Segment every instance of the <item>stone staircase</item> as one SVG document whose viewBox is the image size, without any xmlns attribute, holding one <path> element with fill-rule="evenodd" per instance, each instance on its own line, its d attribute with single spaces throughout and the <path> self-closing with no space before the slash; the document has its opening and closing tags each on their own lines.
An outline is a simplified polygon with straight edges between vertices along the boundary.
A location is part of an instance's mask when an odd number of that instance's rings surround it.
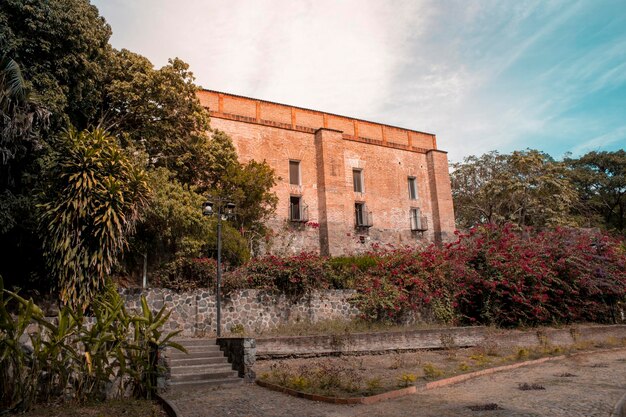
<svg viewBox="0 0 626 417">
<path fill-rule="evenodd" d="M 244 380 L 238 377 L 238 372 L 233 370 L 227 359 L 216 343 L 216 339 L 185 339 L 187 340 L 175 340 L 187 349 L 188 353 L 181 352 L 175 349 L 169 348 L 166 353 L 166 361 L 170 369 L 170 373 L 168 381 L 168 385 L 172 386 L 187 385 L 220 385 L 241 384 Z"/>
</svg>

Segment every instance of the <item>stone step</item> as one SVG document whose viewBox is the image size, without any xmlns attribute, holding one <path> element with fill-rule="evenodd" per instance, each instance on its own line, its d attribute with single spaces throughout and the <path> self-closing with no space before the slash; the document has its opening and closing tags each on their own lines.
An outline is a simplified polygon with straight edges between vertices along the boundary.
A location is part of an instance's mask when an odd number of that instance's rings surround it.
<svg viewBox="0 0 626 417">
<path fill-rule="evenodd" d="M 173 341 L 186 347 L 199 346 L 217 346 L 217 340 L 215 339 L 209 339 L 196 338 L 192 339 L 179 339 L 173 340 Z"/>
<path fill-rule="evenodd" d="M 171 375 L 170 379 L 172 383 L 173 382 L 188 381 L 201 380 L 224 379 L 231 378 L 235 378 L 239 379 L 237 371 L 234 371 L 230 369 L 225 370 L 213 371 L 206 371 L 197 373 L 189 374 L 185 374 Z"/>
<path fill-rule="evenodd" d="M 227 363 L 227 359 L 221 355 L 220 356 L 202 357 L 195 358 L 191 357 L 188 357 L 177 359 L 172 358 L 168 360 L 170 367 L 186 366 L 199 365 L 218 364 Z"/>
<path fill-rule="evenodd" d="M 200 380 L 178 381 L 170 381 L 169 384 L 171 386 L 184 386 L 188 385 L 199 386 L 205 385 L 210 386 L 231 386 L 238 385 L 243 383 L 243 378 L 223 378 L 221 379 L 212 379 Z"/>
<path fill-rule="evenodd" d="M 217 372 L 226 371 L 232 371 L 231 365 L 227 363 L 217 363 L 215 364 L 203 364 L 199 365 L 179 366 L 171 366 L 170 373 L 172 376 L 177 375 Z"/>
<path fill-rule="evenodd" d="M 212 351 L 210 352 L 216 351 L 220 351 L 220 346 L 218 345 L 193 345 L 189 346 L 187 345 L 183 345 L 184 348 L 189 352 Z M 168 349 L 172 352 L 181 352 L 180 350 L 171 348 L 173 349 Z"/>
<path fill-rule="evenodd" d="M 169 360 L 190 359 L 198 359 L 205 358 L 203 359 L 216 358 L 220 358 L 224 357 L 223 352 L 197 352 L 199 353 L 180 354 L 168 355 Z"/>
</svg>

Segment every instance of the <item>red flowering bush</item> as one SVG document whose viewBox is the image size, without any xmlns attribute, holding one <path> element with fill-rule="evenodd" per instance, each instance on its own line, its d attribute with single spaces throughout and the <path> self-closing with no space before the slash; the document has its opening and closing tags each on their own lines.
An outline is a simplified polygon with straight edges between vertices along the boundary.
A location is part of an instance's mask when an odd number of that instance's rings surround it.
<svg viewBox="0 0 626 417">
<path fill-rule="evenodd" d="M 626 296 L 626 256 L 619 242 L 601 233 L 575 229 L 556 229 L 537 233 L 530 229 L 520 230 L 511 225 L 501 227 L 483 226 L 459 236 L 456 242 L 442 246 L 432 246 L 420 252 L 405 250 L 382 254 L 377 265 L 367 271 L 367 275 L 355 284 L 358 292 L 353 301 L 367 319 L 400 322 L 405 321 L 416 312 L 431 312 L 437 320 L 451 323 L 494 324 L 503 326 L 565 323 L 575 321 L 615 321 L 616 307 Z"/>
<path fill-rule="evenodd" d="M 456 276 L 450 278 L 456 280 L 457 291 L 455 297 L 459 314 L 468 322 L 509 326 L 518 324 L 563 323 L 575 321 L 607 321 L 615 311 L 617 302 L 623 300 L 626 293 L 626 258 L 617 241 L 599 233 L 572 229 L 557 229 L 536 233 L 531 230 L 516 231 L 510 224 L 503 227 L 487 226 L 474 229 L 467 235 L 461 235 L 458 241 L 446 247 L 449 261 L 456 266 Z"/>
<path fill-rule="evenodd" d="M 453 288 L 450 284 L 447 272 L 450 266 L 443 256 L 443 252 L 433 245 L 421 252 L 408 249 L 396 250 L 385 253 L 379 253 L 379 259 L 376 266 L 368 269 L 367 274 L 354 285 L 358 292 L 351 301 L 362 312 L 364 317 L 369 320 L 399 322 L 410 320 L 410 316 L 416 312 L 423 312 L 428 309 L 432 310 L 436 317 L 443 321 L 448 322 L 454 321 L 453 314 L 451 310 Z"/>
</svg>

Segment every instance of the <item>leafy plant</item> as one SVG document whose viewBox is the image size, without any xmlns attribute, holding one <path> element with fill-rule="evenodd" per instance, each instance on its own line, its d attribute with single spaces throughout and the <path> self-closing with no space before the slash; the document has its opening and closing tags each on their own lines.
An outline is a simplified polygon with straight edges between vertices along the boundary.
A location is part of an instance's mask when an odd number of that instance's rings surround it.
<svg viewBox="0 0 626 417">
<path fill-rule="evenodd" d="M 158 359 L 158 351 L 168 346 L 183 350 L 185 349 L 171 340 L 178 332 L 165 334 L 160 330 L 170 315 L 164 308 L 154 314 L 148 307 L 146 300 L 142 299 L 142 310 L 137 314 L 126 310 L 123 301 L 114 286 L 110 285 L 92 304 L 93 319 L 84 318 L 81 310 L 75 311 L 67 305 L 62 308 L 53 322 L 46 319 L 41 310 L 32 300 L 26 300 L 15 293 L 4 289 L 0 280 L 0 389 L 2 395 L 0 405 L 3 409 L 16 411 L 27 410 L 34 402 L 54 399 L 84 401 L 103 399 L 107 396 L 124 397 L 131 395 L 150 398 L 156 388 L 156 376 L 161 371 Z M 9 313 L 9 306 L 18 313 L 14 315 Z"/>
<path fill-rule="evenodd" d="M 41 224 L 44 234 L 45 254 L 52 273 L 58 280 L 60 296 L 64 303 L 85 309 L 104 284 L 105 277 L 110 273 L 118 255 L 126 245 L 128 236 L 133 227 L 148 193 L 145 172 L 133 163 L 114 138 L 100 128 L 79 132 L 71 128 L 60 138 L 47 170 L 49 180 L 46 201 L 41 207 L 42 213 Z"/>
</svg>

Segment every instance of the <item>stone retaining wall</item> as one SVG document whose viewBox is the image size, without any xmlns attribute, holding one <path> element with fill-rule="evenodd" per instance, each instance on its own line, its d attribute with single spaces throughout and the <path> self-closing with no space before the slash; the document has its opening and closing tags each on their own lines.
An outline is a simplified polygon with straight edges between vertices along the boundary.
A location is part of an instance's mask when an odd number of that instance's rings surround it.
<svg viewBox="0 0 626 417">
<path fill-rule="evenodd" d="M 222 299 L 222 332 L 227 333 L 241 324 L 246 332 L 256 332 L 283 324 L 301 321 L 315 321 L 335 319 L 349 320 L 354 318 L 360 313 L 349 304 L 348 300 L 355 292 L 351 290 L 329 290 L 314 293 L 311 298 L 293 302 L 283 295 L 278 295 L 259 290 L 250 289 L 238 291 Z M 149 306 L 153 311 L 158 310 L 165 305 L 172 311 L 170 318 L 165 327 L 165 331 L 182 330 L 182 335 L 199 337 L 212 334 L 216 331 L 215 322 L 216 310 L 214 293 L 204 290 L 178 293 L 171 290 L 156 288 L 152 289 L 123 289 L 121 293 L 126 303 L 127 308 L 136 309 L 140 308 L 140 296 L 145 295 Z"/>
<path fill-rule="evenodd" d="M 302 357 L 347 354 L 362 354 L 458 347 L 468 347 L 482 345 L 490 345 L 506 347 L 528 347 L 545 345 L 560 346 L 567 346 L 583 342 L 601 342 L 626 340 L 626 325 L 579 325 L 566 328 L 558 329 L 543 328 L 524 331 L 514 330 L 504 330 L 482 327 L 467 327 L 427 329 L 397 332 L 365 333 L 356 333 L 336 335 L 256 338 L 256 354 L 258 359 L 289 357 Z"/>
</svg>

